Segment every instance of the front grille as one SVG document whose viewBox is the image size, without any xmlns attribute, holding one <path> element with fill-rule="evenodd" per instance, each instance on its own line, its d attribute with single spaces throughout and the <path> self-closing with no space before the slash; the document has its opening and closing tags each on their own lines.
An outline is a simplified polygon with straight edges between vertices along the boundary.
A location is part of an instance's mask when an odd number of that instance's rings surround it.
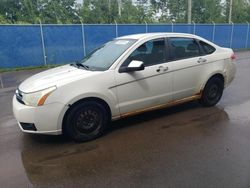
<svg viewBox="0 0 250 188">
<path fill-rule="evenodd" d="M 25 130 L 28 130 L 37 131 L 37 130 L 34 123 L 26 123 L 20 122 L 21 127 Z"/>
</svg>

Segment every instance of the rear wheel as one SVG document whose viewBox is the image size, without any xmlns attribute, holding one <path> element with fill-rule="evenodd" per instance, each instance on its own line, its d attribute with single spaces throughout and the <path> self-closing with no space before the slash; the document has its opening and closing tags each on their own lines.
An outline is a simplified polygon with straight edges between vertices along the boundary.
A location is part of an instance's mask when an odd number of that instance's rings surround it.
<svg viewBox="0 0 250 188">
<path fill-rule="evenodd" d="M 204 106 L 208 107 L 216 105 L 219 101 L 220 100 L 223 93 L 224 85 L 224 83 L 222 79 L 218 77 L 212 77 L 207 83 L 203 91 L 202 96 L 200 100 L 201 104 Z"/>
<path fill-rule="evenodd" d="M 72 106 L 65 119 L 65 123 L 64 128 L 67 135 L 74 140 L 78 142 L 81 142 L 91 140 L 96 138 L 100 136 L 103 132 L 104 131 L 109 120 L 107 111 L 103 105 L 97 102 L 93 101 L 87 101 Z"/>
</svg>

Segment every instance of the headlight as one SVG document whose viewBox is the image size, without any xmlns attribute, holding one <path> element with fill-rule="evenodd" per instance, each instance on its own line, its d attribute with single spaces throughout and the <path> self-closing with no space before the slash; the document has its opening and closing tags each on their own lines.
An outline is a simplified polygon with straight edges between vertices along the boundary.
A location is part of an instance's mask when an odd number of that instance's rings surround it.
<svg viewBox="0 0 250 188">
<path fill-rule="evenodd" d="M 24 105 L 33 106 L 42 106 L 45 102 L 48 96 L 55 90 L 56 90 L 56 86 L 54 86 L 43 90 L 31 93 L 22 93 L 22 101 L 26 104 Z"/>
</svg>

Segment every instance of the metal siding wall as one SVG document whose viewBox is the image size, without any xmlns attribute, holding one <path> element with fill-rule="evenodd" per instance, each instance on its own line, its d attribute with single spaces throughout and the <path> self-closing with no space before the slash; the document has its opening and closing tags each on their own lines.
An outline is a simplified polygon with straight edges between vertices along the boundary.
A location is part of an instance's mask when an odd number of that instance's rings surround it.
<svg viewBox="0 0 250 188">
<path fill-rule="evenodd" d="M 200 36 L 208 40 L 212 41 L 213 37 L 213 27 L 215 26 L 208 24 L 210 25 L 206 24 L 196 24 L 195 27 L 195 34 Z"/>
<path fill-rule="evenodd" d="M 118 36 L 121 36 L 133 34 L 146 33 L 146 25 L 137 25 L 121 24 L 123 25 L 118 25 Z"/>
<path fill-rule="evenodd" d="M 85 37 L 86 50 L 86 54 L 90 53 L 92 51 L 96 48 L 105 43 L 115 38 L 116 38 L 116 26 L 114 25 L 84 25 Z"/>
<path fill-rule="evenodd" d="M 172 32 L 172 25 L 169 25 L 165 24 L 167 25 L 159 24 L 160 25 L 156 24 L 148 24 L 148 30 L 149 34 L 151 32 Z"/>
<path fill-rule="evenodd" d="M 2 25 L 0 28 L 0 68 L 9 68 L 20 67 L 35 66 L 39 66 L 44 64 L 42 47 L 41 40 L 40 26 L 30 26 Z"/>
<path fill-rule="evenodd" d="M 239 24 L 235 24 L 234 27 L 233 33 L 232 48 L 245 48 L 246 41 L 247 37 L 247 25 Z"/>
<path fill-rule="evenodd" d="M 173 30 L 173 32 L 184 33 L 188 33 L 193 34 L 194 32 L 194 26 L 192 23 L 191 25 L 185 24 L 175 24 Z"/>
<path fill-rule="evenodd" d="M 250 31 L 249 33 L 247 43 L 247 48 L 250 48 Z"/>
<path fill-rule="evenodd" d="M 45 25 L 44 27 L 43 25 L 44 39 L 45 48 L 47 59 L 47 64 L 55 64 L 66 63 L 77 60 L 81 60 L 84 56 L 82 37 L 82 34 L 81 25 Z"/>
<path fill-rule="evenodd" d="M 232 29 L 232 25 L 222 24 L 218 25 L 216 25 L 215 30 L 215 41 L 214 41 L 217 45 L 225 47 L 230 47 L 231 33 Z"/>
</svg>

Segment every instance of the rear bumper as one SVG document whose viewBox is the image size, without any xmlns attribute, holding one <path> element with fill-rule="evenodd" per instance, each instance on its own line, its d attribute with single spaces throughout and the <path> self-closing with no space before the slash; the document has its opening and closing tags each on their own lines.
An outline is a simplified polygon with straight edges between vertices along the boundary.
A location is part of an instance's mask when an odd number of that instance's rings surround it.
<svg viewBox="0 0 250 188">
<path fill-rule="evenodd" d="M 45 106 L 33 107 L 24 105 L 18 102 L 15 96 L 13 98 L 13 112 L 16 119 L 20 128 L 23 132 L 37 134 L 44 134 L 57 135 L 62 133 L 61 123 L 59 118 L 61 113 L 64 109 L 65 107 L 66 106 L 60 103 L 55 103 L 44 105 Z M 31 129 L 29 128 L 25 129 L 25 127 L 20 125 L 22 124 L 20 123 L 29 124 L 34 124 L 35 128 Z"/>
<path fill-rule="evenodd" d="M 225 87 L 228 87 L 234 79 L 236 74 L 236 62 L 234 61 L 230 61 L 232 62 L 227 63 L 226 71 L 225 80 Z"/>
</svg>

